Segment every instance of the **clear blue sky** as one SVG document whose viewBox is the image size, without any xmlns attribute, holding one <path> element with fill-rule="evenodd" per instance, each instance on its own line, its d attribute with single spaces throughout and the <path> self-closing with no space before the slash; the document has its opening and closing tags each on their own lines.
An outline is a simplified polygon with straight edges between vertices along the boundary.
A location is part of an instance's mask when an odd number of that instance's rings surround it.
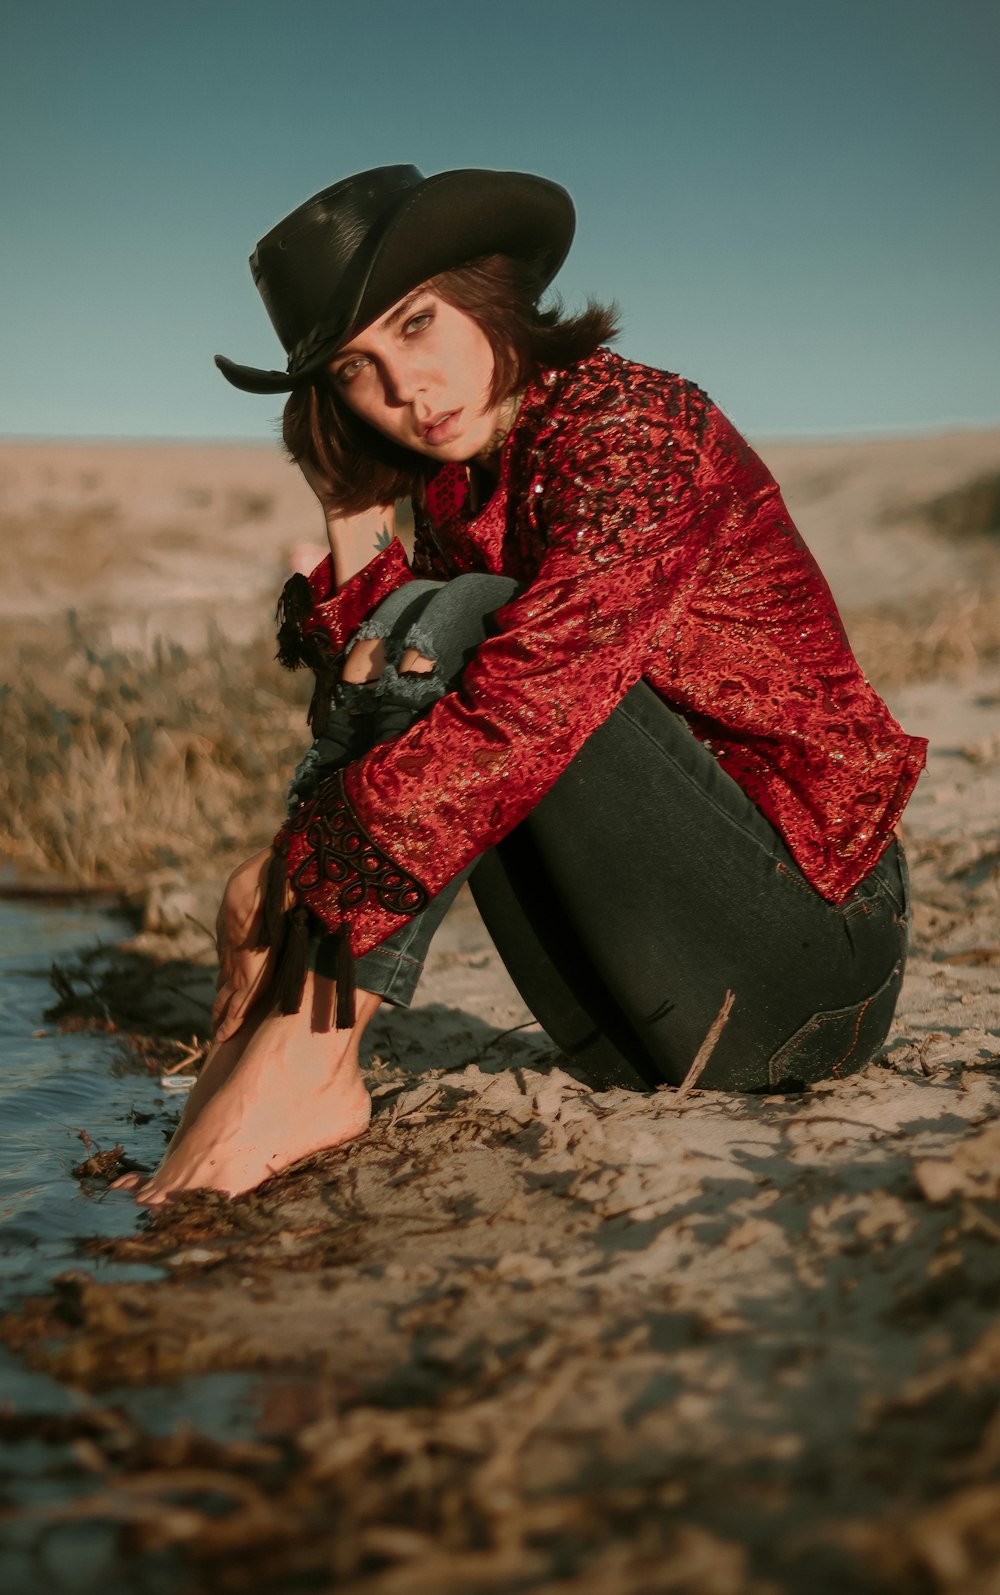
<svg viewBox="0 0 1000 1595">
<path fill-rule="evenodd" d="M 6 0 L 0 66 L 0 340 L 0 436 L 271 437 L 277 403 L 231 390 L 211 365 L 214 351 L 266 366 L 285 364 L 245 263 L 257 238 L 300 200 L 355 169 L 411 160 L 427 173 L 459 165 L 528 169 L 563 182 L 579 206 L 578 240 L 558 283 L 566 299 L 616 297 L 625 316 L 624 353 L 693 377 L 751 434 L 871 433 L 1000 419 L 1000 6 L 990 0 L 326 0 Z"/>
</svg>

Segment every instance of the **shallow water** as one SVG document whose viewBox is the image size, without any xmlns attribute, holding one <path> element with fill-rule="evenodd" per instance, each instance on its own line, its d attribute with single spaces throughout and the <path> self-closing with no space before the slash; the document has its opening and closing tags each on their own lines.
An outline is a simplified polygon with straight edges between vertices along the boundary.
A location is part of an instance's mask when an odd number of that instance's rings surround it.
<svg viewBox="0 0 1000 1595">
<path fill-rule="evenodd" d="M 80 1243 L 85 1237 L 131 1235 L 148 1221 L 129 1196 L 72 1176 L 72 1168 L 88 1155 L 78 1132 L 83 1128 L 101 1150 L 122 1142 L 137 1163 L 154 1166 L 182 1104 L 179 1094 L 162 1088 L 158 1077 L 127 1065 L 115 1036 L 100 1032 L 60 1033 L 43 1015 L 56 998 L 48 980 L 52 961 L 69 961 L 96 943 L 118 940 L 130 928 L 121 920 L 88 906 L 51 907 L 0 900 L 0 1312 L 16 1306 L 64 1271 L 81 1267 L 96 1278 L 140 1280 L 159 1277 L 163 1271 L 145 1264 L 123 1264 L 82 1253 Z M 119 1584 L 110 1532 L 80 1524 L 42 1536 L 24 1524 L 5 1529 L 0 1555 L 0 1586 L 7 1595 L 44 1585 L 51 1591 L 168 1589 L 151 1566 L 136 1585 L 134 1568 Z M 267 1382 L 241 1375 L 216 1375 L 173 1384 L 102 1393 L 99 1404 L 122 1407 L 150 1432 L 165 1434 L 183 1422 L 222 1439 L 259 1432 L 263 1407 L 273 1391 Z M 0 1443 L 0 1472 L 6 1504 L 20 1506 L 66 1499 L 92 1487 L 72 1468 L 59 1480 L 59 1448 L 31 1441 Z M 0 1346 L 0 1408 L 21 1414 L 67 1413 L 88 1405 L 92 1398 L 26 1366 Z"/>
<path fill-rule="evenodd" d="M 153 1158 L 162 1144 L 162 1122 L 136 1123 L 132 1115 L 159 1115 L 164 1094 L 156 1080 L 147 1075 L 123 1076 L 114 1037 L 97 1031 L 64 1034 L 44 1020 L 44 1010 L 56 1000 L 48 978 L 51 963 L 126 934 L 125 924 L 90 908 L 51 908 L 0 901 L 0 1120 L 4 1126 L 0 1152 L 0 1298 L 6 1304 L 76 1261 L 75 1239 L 88 1234 L 123 1234 L 133 1230 L 136 1216 L 118 1199 L 74 1179 L 71 1171 L 87 1154 L 79 1132 L 82 1128 L 102 1149 L 125 1139 L 139 1156 Z"/>
</svg>

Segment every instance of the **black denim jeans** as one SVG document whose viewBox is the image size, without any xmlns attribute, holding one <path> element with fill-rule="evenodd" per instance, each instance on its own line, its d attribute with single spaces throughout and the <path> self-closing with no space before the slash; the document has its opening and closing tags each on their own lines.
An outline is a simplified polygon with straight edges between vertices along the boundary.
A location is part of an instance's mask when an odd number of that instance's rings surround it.
<svg viewBox="0 0 1000 1595">
<path fill-rule="evenodd" d="M 358 960 L 357 984 L 401 1004 L 410 1001 L 431 938 L 466 874 L 485 925 L 520 994 L 554 1042 L 600 1086 L 680 1084 L 729 990 L 734 996 L 731 1012 L 700 1083 L 704 1087 L 755 1092 L 795 1090 L 812 1081 L 855 1071 L 878 1054 L 892 1018 L 903 975 L 910 907 L 903 849 L 894 841 L 867 878 L 838 906 L 825 901 L 805 879 L 779 835 L 676 712 L 641 681 L 591 737 L 524 822 L 369 955 Z M 388 597 L 361 632 L 384 638 L 391 668 L 376 688 L 354 689 L 334 713 L 353 721 L 353 744 L 314 755 L 301 792 L 332 763 L 401 731 L 453 686 L 490 627 L 490 615 L 518 591 L 507 578 L 469 574 L 443 584 L 416 581 Z M 431 675 L 400 675 L 397 665 L 409 645 L 436 663 Z"/>
</svg>

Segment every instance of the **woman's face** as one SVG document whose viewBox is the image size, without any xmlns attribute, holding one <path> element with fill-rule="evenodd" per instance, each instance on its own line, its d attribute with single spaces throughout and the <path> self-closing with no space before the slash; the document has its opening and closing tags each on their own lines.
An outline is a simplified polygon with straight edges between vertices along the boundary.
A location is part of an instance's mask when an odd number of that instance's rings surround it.
<svg viewBox="0 0 1000 1595">
<path fill-rule="evenodd" d="M 336 389 L 348 406 L 372 426 L 401 446 L 442 462 L 469 460 L 490 445 L 500 424 L 502 404 L 492 404 L 487 397 L 494 370 L 492 347 L 480 327 L 464 312 L 452 306 L 427 287 L 420 287 L 359 333 L 330 360 L 329 367 Z"/>
</svg>

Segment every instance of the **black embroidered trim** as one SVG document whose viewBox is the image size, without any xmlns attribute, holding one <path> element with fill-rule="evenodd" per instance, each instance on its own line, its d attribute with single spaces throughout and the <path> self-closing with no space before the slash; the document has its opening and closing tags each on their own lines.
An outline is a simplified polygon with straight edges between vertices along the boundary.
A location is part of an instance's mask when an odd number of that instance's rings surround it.
<svg viewBox="0 0 1000 1595">
<path fill-rule="evenodd" d="M 289 877 L 294 890 L 305 895 L 327 884 L 341 887 L 337 897 L 337 907 L 345 916 L 372 895 L 381 907 L 395 914 L 409 917 L 421 911 L 430 900 L 430 893 L 420 882 L 401 867 L 369 836 L 350 806 L 344 789 L 342 773 L 337 770 L 321 783 L 314 798 L 287 821 L 290 834 L 304 835 L 311 850 Z"/>
</svg>

